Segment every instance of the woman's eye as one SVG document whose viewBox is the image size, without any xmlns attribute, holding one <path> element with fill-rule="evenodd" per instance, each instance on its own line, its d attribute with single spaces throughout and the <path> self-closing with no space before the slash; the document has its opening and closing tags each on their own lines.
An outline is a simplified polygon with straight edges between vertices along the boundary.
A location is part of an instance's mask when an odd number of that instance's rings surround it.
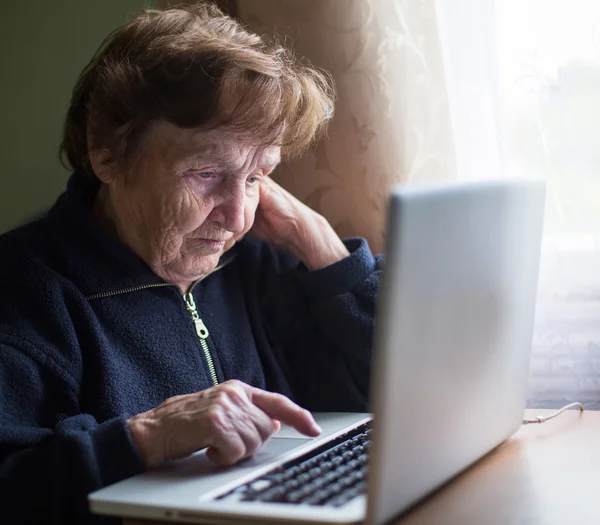
<svg viewBox="0 0 600 525">
<path fill-rule="evenodd" d="M 260 181 L 260 176 L 252 176 L 247 179 L 247 182 L 251 184 L 255 184 Z"/>
<path fill-rule="evenodd" d="M 216 178 L 217 172 L 213 170 L 205 169 L 206 170 L 191 168 L 191 167 L 184 171 L 185 175 L 196 179 L 198 178 L 206 180 Z"/>
</svg>

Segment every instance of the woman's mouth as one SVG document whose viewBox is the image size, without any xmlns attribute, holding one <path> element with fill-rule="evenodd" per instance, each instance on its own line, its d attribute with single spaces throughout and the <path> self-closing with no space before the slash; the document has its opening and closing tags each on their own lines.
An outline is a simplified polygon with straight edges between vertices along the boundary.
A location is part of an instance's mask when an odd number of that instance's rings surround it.
<svg viewBox="0 0 600 525">
<path fill-rule="evenodd" d="M 224 240 L 210 239 L 198 238 L 200 239 L 196 239 L 201 242 L 205 247 L 210 248 L 217 249 L 221 248 L 225 245 L 226 241 Z"/>
</svg>

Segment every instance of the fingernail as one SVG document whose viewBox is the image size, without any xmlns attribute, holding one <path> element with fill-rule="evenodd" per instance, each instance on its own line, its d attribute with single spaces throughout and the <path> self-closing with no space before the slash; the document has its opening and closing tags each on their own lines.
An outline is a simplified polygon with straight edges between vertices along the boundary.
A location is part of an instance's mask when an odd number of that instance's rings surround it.
<svg viewBox="0 0 600 525">
<path fill-rule="evenodd" d="M 313 424 L 313 429 L 320 434 L 322 431 L 321 427 L 316 423 Z"/>
</svg>

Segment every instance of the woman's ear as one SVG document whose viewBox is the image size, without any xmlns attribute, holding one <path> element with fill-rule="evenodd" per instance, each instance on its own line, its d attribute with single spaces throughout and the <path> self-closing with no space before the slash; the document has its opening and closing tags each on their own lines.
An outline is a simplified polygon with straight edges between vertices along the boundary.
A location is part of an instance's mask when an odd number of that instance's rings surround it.
<svg viewBox="0 0 600 525">
<path fill-rule="evenodd" d="M 105 148 L 99 148 L 94 145 L 89 133 L 88 132 L 87 141 L 88 153 L 92 170 L 101 182 L 108 184 L 114 181 L 117 175 L 116 165 L 109 149 Z"/>
<path fill-rule="evenodd" d="M 88 149 L 90 162 L 93 171 L 100 181 L 106 184 L 113 183 L 117 175 L 116 165 L 108 149 Z"/>
</svg>

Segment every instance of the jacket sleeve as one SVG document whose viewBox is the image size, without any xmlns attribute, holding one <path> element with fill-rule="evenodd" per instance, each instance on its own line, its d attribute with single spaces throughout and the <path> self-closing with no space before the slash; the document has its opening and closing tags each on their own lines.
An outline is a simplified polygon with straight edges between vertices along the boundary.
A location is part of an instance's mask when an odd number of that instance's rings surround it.
<svg viewBox="0 0 600 525">
<path fill-rule="evenodd" d="M 274 342 L 281 346 L 287 365 L 292 390 L 297 401 L 307 408 L 316 411 L 367 411 L 374 327 L 375 304 L 384 260 L 383 256 L 373 256 L 365 239 L 351 239 L 344 241 L 350 253 L 348 257 L 328 267 L 315 271 L 309 271 L 298 261 L 280 254 L 279 270 L 270 272 L 273 277 L 268 285 L 264 300 L 266 321 Z"/>
<path fill-rule="evenodd" d="M 96 489 L 141 472 L 144 468 L 133 444 L 124 418 L 116 418 L 99 424 L 92 416 L 79 413 L 74 381 L 43 352 L 11 337 L 0 337 L 0 523 L 34 523 L 55 524 L 101 522 L 100 518 L 92 516 L 88 511 L 87 494 Z"/>
</svg>

